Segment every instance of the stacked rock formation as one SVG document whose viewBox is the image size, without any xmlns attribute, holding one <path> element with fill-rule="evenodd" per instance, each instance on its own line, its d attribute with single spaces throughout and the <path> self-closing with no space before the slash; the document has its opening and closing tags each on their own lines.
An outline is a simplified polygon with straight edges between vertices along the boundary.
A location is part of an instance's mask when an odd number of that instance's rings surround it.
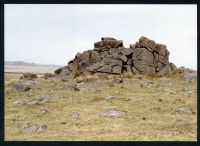
<svg viewBox="0 0 200 146">
<path fill-rule="evenodd" d="M 79 75 L 84 74 L 121 74 L 125 72 L 130 72 L 134 74 L 138 74 L 142 73 L 153 74 L 157 73 L 164 74 L 169 74 L 173 70 L 177 69 L 174 64 L 169 62 L 169 57 L 170 53 L 167 49 L 166 45 L 156 43 L 155 41 L 151 40 L 146 37 L 142 36 L 136 44 L 131 44 L 129 48 L 124 48 L 122 40 L 118 40 L 114 38 L 108 37 L 101 37 L 101 41 L 94 43 L 94 49 L 86 51 L 82 53 L 77 53 L 74 59 L 68 62 L 67 66 L 60 68 L 55 71 L 55 74 L 66 75 L 74 75 L 78 72 Z"/>
</svg>

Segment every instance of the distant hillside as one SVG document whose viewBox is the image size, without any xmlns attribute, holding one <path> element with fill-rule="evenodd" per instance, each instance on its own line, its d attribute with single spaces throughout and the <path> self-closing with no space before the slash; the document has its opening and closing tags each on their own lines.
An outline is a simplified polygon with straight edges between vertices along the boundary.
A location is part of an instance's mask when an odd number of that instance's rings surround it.
<svg viewBox="0 0 200 146">
<path fill-rule="evenodd" d="M 5 61 L 5 63 L 4 61 L 5 65 L 10 65 L 23 66 L 35 66 L 48 67 L 61 67 L 59 65 L 49 64 L 42 64 L 30 63 L 22 61 Z"/>
</svg>

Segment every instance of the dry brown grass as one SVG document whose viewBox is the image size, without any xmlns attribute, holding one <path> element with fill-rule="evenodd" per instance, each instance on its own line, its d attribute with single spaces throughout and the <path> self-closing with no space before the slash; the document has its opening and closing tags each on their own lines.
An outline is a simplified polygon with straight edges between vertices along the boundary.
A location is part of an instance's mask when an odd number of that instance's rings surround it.
<svg viewBox="0 0 200 146">
<path fill-rule="evenodd" d="M 148 141 L 197 141 L 197 93 L 192 91 L 191 96 L 186 96 L 183 91 L 186 87 L 185 82 L 179 77 L 169 78 L 169 82 L 161 80 L 159 77 L 155 78 L 148 77 L 148 79 L 152 81 L 156 84 L 161 84 L 163 87 L 168 89 L 168 91 L 164 90 L 161 88 L 141 88 L 141 83 L 137 80 L 130 84 L 125 84 L 121 83 L 117 84 L 113 87 L 107 87 L 96 90 L 86 91 L 75 91 L 71 89 L 65 89 L 61 86 L 74 81 L 63 82 L 52 79 L 45 80 L 40 78 L 36 80 L 39 83 L 32 86 L 33 91 L 28 91 L 29 98 L 36 98 L 45 95 L 50 95 L 60 97 L 60 98 L 47 102 L 41 105 L 18 105 L 14 103 L 22 97 L 26 97 L 24 92 L 15 93 L 11 92 L 8 85 L 5 85 L 5 90 L 10 92 L 5 92 L 5 140 L 8 141 L 18 140 L 27 141 L 47 141 L 51 140 L 64 141 L 76 141 L 80 140 L 87 141 Z M 112 117 L 100 117 L 97 113 L 106 109 L 115 109 L 126 112 L 126 114 L 120 118 Z M 27 132 L 24 128 L 28 123 L 35 124 L 44 124 L 48 126 L 47 130 L 34 133 Z M 188 107 L 192 109 L 193 113 L 180 113 L 176 112 L 176 109 L 182 107 Z M 197 81 L 193 81 L 186 86 L 189 90 L 193 91 L 197 90 Z M 77 112 L 80 114 L 80 118 L 73 118 L 69 115 L 73 112 Z M 133 97 L 138 97 L 143 99 L 142 101 L 134 102 L 129 99 Z M 113 96 L 114 100 L 111 102 L 106 101 L 106 97 Z M 89 79 L 89 80 L 93 79 L 93 76 L 84 76 L 85 80 Z M 49 110 L 45 115 L 40 116 L 43 110 Z M 108 78 L 113 79 L 116 75 Z M 10 86 L 14 81 L 11 81 Z"/>
<path fill-rule="evenodd" d="M 10 87 L 17 83 L 22 83 L 22 80 L 16 79 L 12 79 L 8 81 L 5 81 L 6 86 Z"/>
<path fill-rule="evenodd" d="M 123 78 L 133 78 L 134 76 L 135 75 L 131 72 L 125 72 L 120 76 Z"/>
</svg>

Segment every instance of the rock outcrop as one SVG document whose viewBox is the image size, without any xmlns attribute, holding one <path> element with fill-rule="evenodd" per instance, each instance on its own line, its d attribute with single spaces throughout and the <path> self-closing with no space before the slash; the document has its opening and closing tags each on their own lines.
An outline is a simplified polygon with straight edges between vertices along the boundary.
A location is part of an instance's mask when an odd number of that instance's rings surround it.
<svg viewBox="0 0 200 146">
<path fill-rule="evenodd" d="M 99 75 L 104 74 L 121 74 L 125 72 L 130 72 L 134 74 L 156 74 L 154 73 L 163 74 L 170 74 L 172 71 L 178 69 L 174 64 L 169 62 L 169 56 L 170 54 L 165 44 L 159 44 L 152 40 L 146 37 L 142 36 L 136 44 L 131 44 L 129 48 L 123 47 L 123 40 L 118 40 L 114 38 L 108 37 L 101 37 L 101 41 L 94 43 L 94 49 L 85 51 L 82 53 L 77 53 L 74 59 L 68 62 L 67 66 L 60 68 L 55 71 L 55 74 L 65 76 L 69 75 L 72 76 L 95 74 Z"/>
</svg>

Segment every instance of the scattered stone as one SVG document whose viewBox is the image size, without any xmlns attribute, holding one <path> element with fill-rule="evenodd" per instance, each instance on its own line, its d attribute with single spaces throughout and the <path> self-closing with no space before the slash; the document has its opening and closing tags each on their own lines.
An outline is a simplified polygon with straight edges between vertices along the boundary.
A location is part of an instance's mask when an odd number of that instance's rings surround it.
<svg viewBox="0 0 200 146">
<path fill-rule="evenodd" d="M 73 118 L 76 118 L 74 119 L 80 118 L 80 114 L 77 112 L 73 112 L 69 115 Z"/>
<path fill-rule="evenodd" d="M 68 83 L 64 85 L 64 89 L 72 89 L 72 90 L 76 88 L 76 84 L 74 83 Z"/>
<path fill-rule="evenodd" d="M 143 101 L 143 98 L 137 97 L 133 97 L 129 99 L 131 100 L 129 101 L 138 102 Z"/>
<path fill-rule="evenodd" d="M 114 78 L 111 82 L 111 84 L 120 83 L 122 83 L 122 78 L 118 77 L 119 78 Z"/>
<path fill-rule="evenodd" d="M 24 73 L 23 76 L 20 77 L 20 79 L 34 80 L 34 79 L 38 78 L 36 74 L 32 73 Z"/>
<path fill-rule="evenodd" d="M 185 113 L 192 113 L 192 109 L 187 107 L 182 107 L 177 109 L 176 108 L 176 112 Z"/>
<path fill-rule="evenodd" d="M 114 98 L 113 96 L 110 96 L 106 97 L 106 99 L 107 102 L 111 102 L 115 99 Z"/>
<path fill-rule="evenodd" d="M 179 118 L 175 120 L 178 122 L 183 122 L 184 120 Z"/>
<path fill-rule="evenodd" d="M 87 82 L 77 83 L 75 89 L 75 91 L 86 91 L 95 90 L 101 88 L 110 86 L 110 84 L 114 84 L 112 82 L 112 80 L 100 80 L 92 82 Z"/>
<path fill-rule="evenodd" d="M 60 97 L 58 97 L 54 96 L 56 97 L 52 96 L 43 96 L 35 99 L 29 98 L 21 98 L 15 102 L 15 104 L 22 105 L 39 105 L 45 103 L 50 100 L 52 99 L 56 99 Z"/>
<path fill-rule="evenodd" d="M 12 86 L 11 90 L 14 92 L 20 92 L 27 91 L 31 89 L 31 87 L 30 83 L 24 82 L 26 83 L 16 83 Z"/>
<path fill-rule="evenodd" d="M 43 77 L 45 79 L 51 78 L 55 76 L 51 73 L 45 73 Z"/>
<path fill-rule="evenodd" d="M 100 115 L 98 116 L 111 117 L 120 117 L 126 114 L 125 112 L 117 110 L 111 109 L 107 110 L 104 110 L 96 114 Z"/>
<path fill-rule="evenodd" d="M 148 80 L 143 80 L 141 83 L 141 88 L 150 88 L 154 86 L 154 83 L 152 81 Z"/>
<path fill-rule="evenodd" d="M 47 125 L 37 125 L 39 124 L 29 125 L 28 123 L 28 126 L 24 127 L 25 130 L 31 133 L 33 133 L 45 130 L 48 128 Z"/>
</svg>

